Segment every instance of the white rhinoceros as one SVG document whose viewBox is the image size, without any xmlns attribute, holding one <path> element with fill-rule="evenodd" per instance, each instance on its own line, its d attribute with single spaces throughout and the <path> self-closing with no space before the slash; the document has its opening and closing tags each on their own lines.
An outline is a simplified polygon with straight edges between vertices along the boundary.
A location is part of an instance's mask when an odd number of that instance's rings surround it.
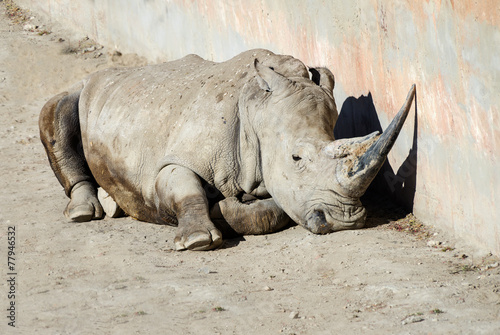
<svg viewBox="0 0 500 335">
<path fill-rule="evenodd" d="M 410 108 L 415 92 L 413 85 L 403 107 L 383 135 L 375 133 L 362 138 L 334 140 L 333 130 L 338 114 L 333 96 L 334 78 L 327 68 L 308 68 L 312 75 L 310 79 L 307 67 L 299 60 L 260 49 L 247 51 L 223 63 L 207 61 L 195 55 L 189 55 L 177 61 L 135 68 L 109 69 L 95 73 L 69 90 L 50 99 L 42 109 L 39 122 L 41 137 L 52 168 L 70 200 L 65 215 L 76 222 L 102 218 L 105 214 L 97 195 L 97 187 L 103 188 L 125 213 L 139 220 L 179 226 L 174 245 L 177 249 L 206 250 L 218 247 L 222 242 L 222 231 L 240 234 L 261 234 L 274 232 L 287 224 L 290 219 L 314 233 L 323 234 L 339 230 L 361 228 L 367 215 L 360 199 L 382 165 L 402 126 Z"/>
</svg>

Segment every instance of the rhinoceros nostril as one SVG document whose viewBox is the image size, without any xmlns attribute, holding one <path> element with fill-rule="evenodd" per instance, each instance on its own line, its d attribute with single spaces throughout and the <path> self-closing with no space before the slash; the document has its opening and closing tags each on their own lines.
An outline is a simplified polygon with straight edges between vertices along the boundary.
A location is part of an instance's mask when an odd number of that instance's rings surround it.
<svg viewBox="0 0 500 335">
<path fill-rule="evenodd" d="M 312 214 L 310 216 L 307 221 L 307 228 L 312 232 L 316 234 L 325 234 L 330 232 L 330 229 L 327 223 L 324 212 L 321 210 L 314 210 Z"/>
<path fill-rule="evenodd" d="M 321 210 L 315 210 L 313 213 L 312 217 L 316 217 L 320 218 L 324 220 L 325 219 L 325 215 L 323 211 Z"/>
</svg>

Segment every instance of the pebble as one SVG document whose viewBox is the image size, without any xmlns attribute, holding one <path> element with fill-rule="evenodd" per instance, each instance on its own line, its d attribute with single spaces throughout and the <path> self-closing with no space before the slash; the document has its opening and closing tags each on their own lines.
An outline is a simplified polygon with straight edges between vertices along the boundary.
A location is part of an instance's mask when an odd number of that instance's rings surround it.
<svg viewBox="0 0 500 335">
<path fill-rule="evenodd" d="M 292 319 L 297 319 L 299 316 L 299 312 L 295 311 L 293 311 L 289 314 L 289 318 Z"/>
<path fill-rule="evenodd" d="M 91 47 L 86 48 L 82 50 L 82 54 L 83 53 L 91 52 L 96 50 L 96 47 L 95 46 L 91 46 Z"/>
<path fill-rule="evenodd" d="M 273 291 L 274 289 L 268 286 L 266 286 L 262 289 L 265 291 Z"/>
<path fill-rule="evenodd" d="M 206 267 L 203 267 L 199 269 L 198 270 L 199 273 L 212 274 L 217 272 L 215 271 L 213 271 Z"/>
<path fill-rule="evenodd" d="M 31 31 L 37 29 L 38 27 L 34 25 L 30 24 L 25 24 L 23 27 L 24 30 L 27 31 Z"/>
<path fill-rule="evenodd" d="M 424 318 L 422 316 L 418 315 L 411 315 L 402 320 L 402 325 L 404 325 L 412 323 L 420 322 L 424 320 Z"/>
<path fill-rule="evenodd" d="M 431 240 L 427 242 L 427 246 L 432 247 L 436 247 L 442 245 L 442 242 L 433 240 Z"/>
<path fill-rule="evenodd" d="M 498 267 L 499 265 L 499 263 L 498 262 L 494 262 L 496 263 L 485 265 L 487 266 L 481 267 L 481 269 L 479 270 L 484 271 L 485 271 L 489 269 Z"/>
</svg>

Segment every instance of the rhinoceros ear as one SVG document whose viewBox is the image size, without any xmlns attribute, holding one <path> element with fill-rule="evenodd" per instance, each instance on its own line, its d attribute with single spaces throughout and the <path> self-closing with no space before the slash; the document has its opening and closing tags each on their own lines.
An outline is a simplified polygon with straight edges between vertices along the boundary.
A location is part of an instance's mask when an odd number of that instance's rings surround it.
<svg viewBox="0 0 500 335">
<path fill-rule="evenodd" d="M 310 73 L 311 71 L 312 76 L 311 80 L 319 86 L 325 89 L 329 92 L 332 93 L 335 85 L 335 80 L 334 76 L 329 69 L 328 69 L 324 67 L 321 67 L 317 68 L 309 68 Z"/>
<path fill-rule="evenodd" d="M 256 78 L 258 82 L 260 87 L 264 90 L 272 92 L 277 90 L 286 88 L 291 82 L 287 78 L 276 72 L 271 68 L 261 65 L 257 58 L 254 61 L 254 67 L 257 74 Z"/>
</svg>

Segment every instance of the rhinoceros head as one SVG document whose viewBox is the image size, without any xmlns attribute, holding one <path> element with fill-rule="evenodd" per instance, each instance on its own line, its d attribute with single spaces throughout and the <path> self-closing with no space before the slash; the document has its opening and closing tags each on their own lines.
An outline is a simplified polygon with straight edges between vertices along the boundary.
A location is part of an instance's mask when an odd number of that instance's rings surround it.
<svg viewBox="0 0 500 335">
<path fill-rule="evenodd" d="M 333 129 L 338 115 L 333 96 L 334 78 L 330 71 L 325 68 L 314 70 L 313 80 L 301 77 L 286 77 L 255 61 L 258 82 L 261 92 L 254 93 L 247 102 L 253 99 L 254 104 L 247 104 L 248 108 L 253 109 L 253 123 L 259 146 L 262 176 L 266 189 L 280 207 L 296 222 L 314 233 L 322 234 L 340 230 L 360 228 L 365 224 L 366 212 L 360 199 L 382 166 L 404 123 L 415 94 L 415 84 L 411 89 L 404 105 L 384 133 L 380 135 L 376 132 L 364 137 L 334 140 Z"/>
</svg>

